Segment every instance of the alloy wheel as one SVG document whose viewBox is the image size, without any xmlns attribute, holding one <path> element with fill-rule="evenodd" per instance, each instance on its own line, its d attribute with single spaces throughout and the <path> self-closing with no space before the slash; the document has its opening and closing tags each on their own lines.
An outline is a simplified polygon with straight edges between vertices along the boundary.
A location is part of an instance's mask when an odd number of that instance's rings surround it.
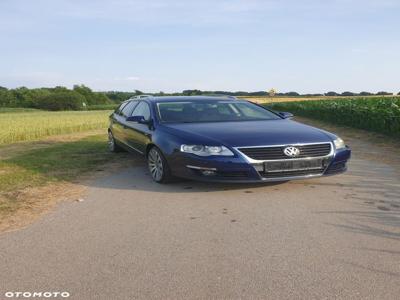
<svg viewBox="0 0 400 300">
<path fill-rule="evenodd" d="M 153 148 L 149 151 L 148 158 L 148 164 L 149 170 L 153 179 L 158 182 L 162 180 L 164 172 L 164 168 L 163 163 L 161 156 L 158 151 L 154 148 Z"/>
</svg>

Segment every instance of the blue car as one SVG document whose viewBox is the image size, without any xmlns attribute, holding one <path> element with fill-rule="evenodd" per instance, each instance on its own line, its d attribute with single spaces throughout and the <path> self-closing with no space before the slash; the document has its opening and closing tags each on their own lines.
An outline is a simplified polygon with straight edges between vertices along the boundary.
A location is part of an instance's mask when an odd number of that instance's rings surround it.
<svg viewBox="0 0 400 300">
<path fill-rule="evenodd" d="M 159 183 L 166 183 L 177 177 L 203 181 L 226 182 L 258 182 L 281 181 L 310 178 L 338 174 L 346 171 L 346 164 L 352 152 L 339 137 L 329 132 L 296 122 L 290 119 L 293 115 L 289 113 L 272 111 L 253 103 L 231 97 L 185 96 L 164 97 L 142 96 L 124 102 L 111 114 L 108 132 L 110 150 L 114 152 L 125 150 L 137 152 L 143 155 L 147 160 L 148 167 L 153 180 Z"/>
</svg>

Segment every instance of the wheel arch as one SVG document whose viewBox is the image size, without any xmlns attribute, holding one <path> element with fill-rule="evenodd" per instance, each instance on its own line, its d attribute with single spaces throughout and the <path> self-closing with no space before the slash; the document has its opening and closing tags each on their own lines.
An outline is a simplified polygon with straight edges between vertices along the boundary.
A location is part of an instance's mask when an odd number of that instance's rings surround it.
<svg viewBox="0 0 400 300">
<path fill-rule="evenodd" d="M 150 143 L 146 145 L 145 154 L 146 159 L 148 156 L 148 154 L 151 149 L 151 148 L 156 147 L 162 152 L 162 150 L 153 143 Z"/>
</svg>

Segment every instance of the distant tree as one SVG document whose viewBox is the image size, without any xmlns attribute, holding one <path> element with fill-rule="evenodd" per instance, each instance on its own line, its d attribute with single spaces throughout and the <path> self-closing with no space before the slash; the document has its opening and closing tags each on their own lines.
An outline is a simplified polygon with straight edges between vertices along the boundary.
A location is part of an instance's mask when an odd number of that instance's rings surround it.
<svg viewBox="0 0 400 300">
<path fill-rule="evenodd" d="M 292 91 L 290 92 L 288 92 L 284 95 L 291 96 L 300 96 L 300 94 L 296 92 Z"/>
<path fill-rule="evenodd" d="M 268 95 L 271 97 L 274 97 L 276 94 L 276 90 L 273 88 L 272 88 L 268 91 Z"/>
<path fill-rule="evenodd" d="M 374 94 L 369 92 L 363 91 L 359 93 L 359 95 L 364 96 L 370 96 Z"/>
<path fill-rule="evenodd" d="M 7 90 L 0 89 L 0 107 L 17 107 L 17 100 L 14 94 L 10 91 L 6 89 Z"/>
<path fill-rule="evenodd" d="M 84 102 L 90 105 L 103 104 L 107 104 L 112 102 L 110 100 L 105 93 L 99 92 L 93 92 L 90 88 L 85 86 L 86 85 L 74 85 L 73 90 L 74 91 L 84 96 L 85 100 Z"/>
<path fill-rule="evenodd" d="M 135 90 L 135 95 L 143 95 L 144 93 L 143 92 L 139 90 Z"/>
<path fill-rule="evenodd" d="M 399 95 L 400 97 L 400 92 L 396 95 Z"/>
<path fill-rule="evenodd" d="M 200 90 L 195 89 L 193 90 L 186 90 L 182 91 L 182 94 L 185 95 L 189 96 L 194 95 L 201 95 L 204 93 Z"/>
<path fill-rule="evenodd" d="M 340 94 L 343 96 L 355 96 L 355 93 L 348 91 L 346 91 Z"/>
<path fill-rule="evenodd" d="M 383 91 L 380 91 L 375 94 L 377 95 L 393 95 L 393 93 L 391 93 Z"/>
<path fill-rule="evenodd" d="M 332 91 L 325 93 L 325 96 L 338 96 L 339 94 L 333 91 Z"/>
<path fill-rule="evenodd" d="M 74 85 L 73 88 L 73 92 L 74 90 L 77 94 L 78 93 L 84 97 L 84 101 L 85 103 L 91 105 L 98 104 L 100 103 L 96 103 L 96 100 L 93 91 L 88 87 L 82 84 L 83 85 Z"/>
<path fill-rule="evenodd" d="M 325 96 L 323 94 L 319 93 L 310 93 L 306 94 L 302 94 L 302 96 L 308 97 L 312 97 Z"/>
<path fill-rule="evenodd" d="M 111 101 L 115 103 L 119 103 L 128 99 L 136 95 L 135 94 L 134 92 L 124 92 L 110 91 L 104 93 Z"/>
<path fill-rule="evenodd" d="M 247 95 L 256 96 L 264 96 L 268 95 L 267 92 L 263 91 L 258 91 L 254 92 L 246 93 Z"/>
<path fill-rule="evenodd" d="M 85 101 L 85 97 L 79 93 L 75 91 L 68 90 L 66 91 L 58 91 L 40 98 L 36 106 L 41 109 L 56 111 L 63 110 L 78 110 L 82 109 L 82 106 Z"/>
<path fill-rule="evenodd" d="M 32 107 L 32 101 L 33 103 L 32 95 L 32 91 L 25 87 L 19 87 L 12 90 L 11 91 L 16 100 L 16 106 L 21 107 Z"/>
<path fill-rule="evenodd" d="M 56 86 L 53 90 L 52 88 L 53 91 L 58 92 L 65 92 L 69 91 L 67 87 L 60 86 Z"/>
<path fill-rule="evenodd" d="M 94 96 L 95 104 L 108 104 L 112 103 L 105 93 L 101 92 L 94 92 Z"/>
<path fill-rule="evenodd" d="M 9 90 L 5 87 L 0 86 L 0 91 L 6 91 Z"/>
</svg>

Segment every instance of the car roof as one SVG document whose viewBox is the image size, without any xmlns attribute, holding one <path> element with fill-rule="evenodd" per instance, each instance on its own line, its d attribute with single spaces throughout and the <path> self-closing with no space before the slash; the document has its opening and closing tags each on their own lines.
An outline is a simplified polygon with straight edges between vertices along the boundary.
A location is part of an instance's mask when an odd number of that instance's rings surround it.
<svg viewBox="0 0 400 300">
<path fill-rule="evenodd" d="M 146 100 L 152 102 L 171 102 L 190 101 L 211 101 L 232 100 L 237 100 L 237 98 L 236 97 L 228 96 L 152 96 L 154 97 L 149 97 L 143 98 L 141 99 Z"/>
</svg>

